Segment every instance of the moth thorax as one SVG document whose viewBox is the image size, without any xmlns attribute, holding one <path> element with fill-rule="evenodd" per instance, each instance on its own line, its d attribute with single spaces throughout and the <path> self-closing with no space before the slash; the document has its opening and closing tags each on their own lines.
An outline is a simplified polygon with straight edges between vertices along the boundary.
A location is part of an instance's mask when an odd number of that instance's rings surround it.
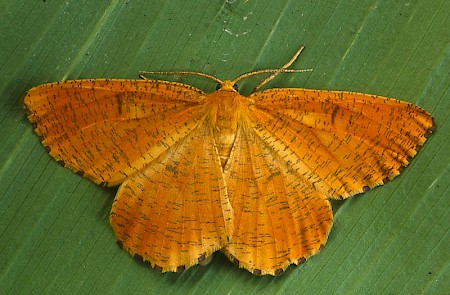
<svg viewBox="0 0 450 295">
<path fill-rule="evenodd" d="M 222 91 L 218 91 L 210 95 L 212 106 L 212 123 L 215 143 L 219 154 L 222 166 L 223 168 L 228 159 L 236 136 L 239 111 L 239 104 L 241 96 L 237 92 Z"/>
</svg>

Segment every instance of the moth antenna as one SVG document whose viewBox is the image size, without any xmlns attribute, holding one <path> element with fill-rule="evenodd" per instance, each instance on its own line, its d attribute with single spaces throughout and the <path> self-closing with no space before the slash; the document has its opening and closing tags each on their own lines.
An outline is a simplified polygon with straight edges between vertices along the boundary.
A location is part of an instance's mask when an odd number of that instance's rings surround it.
<svg viewBox="0 0 450 295">
<path fill-rule="evenodd" d="M 288 69 L 298 57 L 304 48 L 302 45 L 292 58 L 284 65 L 278 69 L 267 69 L 249 72 L 239 76 L 232 81 L 230 85 L 235 85 L 238 81 L 254 75 L 257 75 L 267 73 L 271 73 L 271 75 L 267 77 L 262 81 L 253 89 L 251 93 L 258 91 L 261 87 L 276 77 L 279 73 L 290 73 L 309 72 L 313 69 Z M 150 74 L 155 75 L 190 75 L 203 77 L 214 81 L 222 85 L 225 83 L 216 77 L 205 73 L 189 71 L 140 71 L 138 76 L 142 79 L 147 80 L 149 79 L 145 76 Z"/>
<path fill-rule="evenodd" d="M 301 46 L 297 52 L 295 54 L 289 61 L 289 62 L 282 66 L 281 68 L 277 69 L 269 69 L 254 71 L 247 73 L 244 74 L 236 78 L 233 82 L 233 84 L 234 84 L 240 80 L 244 79 L 251 76 L 261 74 L 267 73 L 271 73 L 271 75 L 266 78 L 262 81 L 253 89 L 251 93 L 253 93 L 257 91 L 264 85 L 276 77 L 278 74 L 283 73 L 290 73 L 309 72 L 313 70 L 311 69 L 288 69 L 298 57 L 304 48 L 304 46 Z"/>
<path fill-rule="evenodd" d="M 142 79 L 147 80 L 149 79 L 144 75 L 154 74 L 152 75 L 189 75 L 198 76 L 210 79 L 218 83 L 223 84 L 223 81 L 214 76 L 207 74 L 199 72 L 185 71 L 140 71 L 138 76 Z"/>
<path fill-rule="evenodd" d="M 264 85 L 273 79 L 280 73 L 282 72 L 282 70 L 289 68 L 298 57 L 300 55 L 304 48 L 304 46 L 301 46 L 299 49 L 291 59 L 290 61 L 283 66 L 282 67 L 282 68 L 272 74 L 262 81 L 253 89 L 251 93 L 253 93 L 257 91 Z M 312 69 L 307 69 L 304 71 L 312 71 Z"/>
</svg>

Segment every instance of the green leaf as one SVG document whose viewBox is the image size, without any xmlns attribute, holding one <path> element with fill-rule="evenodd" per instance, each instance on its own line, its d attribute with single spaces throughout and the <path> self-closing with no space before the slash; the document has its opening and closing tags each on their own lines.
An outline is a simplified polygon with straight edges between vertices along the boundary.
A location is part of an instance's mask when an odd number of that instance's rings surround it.
<svg viewBox="0 0 450 295">
<path fill-rule="evenodd" d="M 0 186 L 0 294 L 52 293 L 114 293 L 118 294 L 177 293 L 201 293 L 234 294 L 238 293 L 355 294 L 442 294 L 450 289 L 449 219 L 450 171 L 450 75 L 449 0 L 391 1 L 387 0 L 257 1 L 232 0 L 224 1 L 97 1 L 6 1 L 0 2 Z M 335 223 L 323 252 L 298 267 L 291 267 L 280 277 L 256 277 L 235 266 L 218 252 L 209 266 L 198 266 L 180 274 L 161 274 L 137 262 L 116 245 L 108 218 L 116 190 L 99 187 L 57 164 L 44 150 L 22 110 L 23 93 L 30 88 L 43 83 L 67 79 L 108 77 L 136 78 L 139 70 L 184 70 L 199 71 L 231 79 L 244 72 L 264 68 L 276 68 L 286 63 L 302 43 L 306 48 L 293 68 L 313 68 L 312 73 L 278 75 L 267 87 L 297 87 L 356 91 L 393 97 L 419 105 L 431 112 L 436 120 L 437 130 L 402 175 L 384 186 L 345 201 L 334 203 Z M 211 92 L 215 85 L 196 79 L 183 81 Z M 242 85 L 243 93 L 248 93 L 258 81 L 250 79 Z"/>
</svg>

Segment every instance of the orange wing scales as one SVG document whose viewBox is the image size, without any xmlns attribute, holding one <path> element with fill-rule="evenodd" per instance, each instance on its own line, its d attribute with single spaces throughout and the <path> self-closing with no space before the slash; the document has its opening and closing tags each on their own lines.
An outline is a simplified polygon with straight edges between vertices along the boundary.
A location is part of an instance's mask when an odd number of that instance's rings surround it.
<svg viewBox="0 0 450 295">
<path fill-rule="evenodd" d="M 117 194 L 111 213 L 111 222 L 116 236 L 124 248 L 133 255 L 137 254 L 153 266 L 165 271 L 175 271 L 186 268 L 196 264 L 201 260 L 228 244 L 232 230 L 232 210 L 227 196 L 225 183 L 221 175 L 221 166 L 212 139 L 211 129 L 202 125 L 193 131 L 174 148 L 168 151 L 138 174 L 124 181 Z"/>
<path fill-rule="evenodd" d="M 238 133 L 238 137 L 231 153 L 230 159 L 225 169 L 225 174 L 228 191 L 234 214 L 235 229 L 230 244 L 225 247 L 223 251 L 230 259 L 239 261 L 239 265 L 257 274 L 280 274 L 289 264 L 298 262 L 317 253 L 320 247 L 325 243 L 332 224 L 332 213 L 330 204 L 314 188 L 309 182 L 296 176 L 293 170 L 286 166 L 273 150 L 249 128 L 244 126 Z"/>
<path fill-rule="evenodd" d="M 32 89 L 26 93 L 25 104 L 29 111 L 29 119 L 36 124 L 36 132 L 43 137 L 43 144 L 50 148 L 50 155 L 74 171 L 82 171 L 86 177 L 97 183 L 106 183 L 110 185 L 117 185 L 130 176 L 142 169 L 145 165 L 189 133 L 200 118 L 198 114 L 204 94 L 199 90 L 186 85 L 159 81 L 129 80 L 81 80 L 47 84 Z"/>
<path fill-rule="evenodd" d="M 117 240 L 130 254 L 141 258 L 160 271 L 181 271 L 204 260 L 220 249 L 240 266 L 255 274 L 279 275 L 291 264 L 299 264 L 318 252 L 327 240 L 334 219 L 328 198 L 346 198 L 379 185 L 396 176 L 415 154 L 433 128 L 432 116 L 418 106 L 392 99 L 359 93 L 298 89 L 275 89 L 257 92 L 245 98 L 232 88 L 236 81 L 258 73 L 270 73 L 268 81 L 281 72 L 296 71 L 287 69 L 299 53 L 279 70 L 264 70 L 239 76 L 233 81 L 222 81 L 207 74 L 183 72 L 209 78 L 221 84 L 220 90 L 208 95 L 193 87 L 178 83 L 149 80 L 128 80 L 100 79 L 71 81 L 41 85 L 28 91 L 24 100 L 29 119 L 53 158 L 97 183 L 120 186 L 112 208 L 110 220 Z"/>
<path fill-rule="evenodd" d="M 408 158 L 414 156 L 418 147 L 424 143 L 433 123 L 431 116 L 419 107 L 400 101 L 386 98 L 355 93 L 293 89 L 269 90 L 254 94 L 251 98 L 258 97 L 254 109 L 255 119 L 253 125 L 258 134 L 274 149 L 302 176 L 309 179 L 324 196 L 336 198 L 345 198 L 363 191 L 366 186 L 372 188 L 383 183 L 386 178 L 391 179 L 399 174 L 399 169 L 408 164 Z"/>
</svg>

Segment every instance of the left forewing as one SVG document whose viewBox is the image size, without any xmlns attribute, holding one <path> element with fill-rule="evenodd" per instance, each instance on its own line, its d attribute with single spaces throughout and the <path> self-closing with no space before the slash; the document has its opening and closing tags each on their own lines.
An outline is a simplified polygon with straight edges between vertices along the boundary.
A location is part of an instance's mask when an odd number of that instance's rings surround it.
<svg viewBox="0 0 450 295">
<path fill-rule="evenodd" d="M 117 185 L 127 177 L 136 173 L 178 141 L 185 137 L 197 124 L 202 115 L 202 100 L 205 96 L 203 92 L 193 87 L 177 83 L 149 80 L 91 79 L 93 80 L 79 80 L 50 83 L 33 88 L 28 91 L 24 100 L 30 121 L 35 124 L 37 134 L 41 136 L 42 142 L 49 150 L 50 155 L 75 172 L 80 172 L 86 177 L 97 183 L 106 183 L 110 185 Z"/>
</svg>

